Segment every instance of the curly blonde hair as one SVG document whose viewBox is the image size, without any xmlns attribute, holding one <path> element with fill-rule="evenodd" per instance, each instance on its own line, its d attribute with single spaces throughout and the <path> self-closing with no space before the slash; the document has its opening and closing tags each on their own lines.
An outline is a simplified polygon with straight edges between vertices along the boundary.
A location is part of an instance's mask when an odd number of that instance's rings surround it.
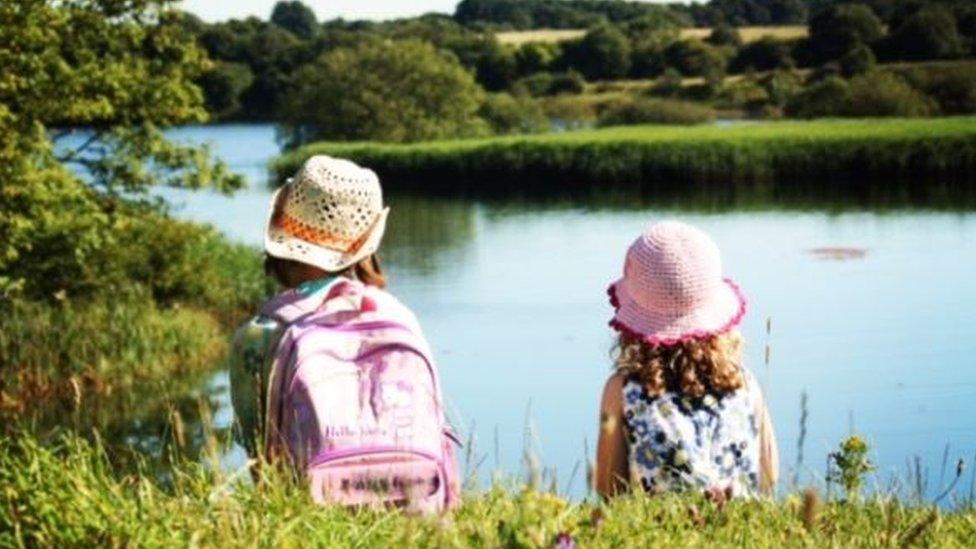
<svg viewBox="0 0 976 549">
<path fill-rule="evenodd" d="M 690 398 L 701 398 L 708 394 L 722 395 L 739 389 L 745 384 L 741 369 L 742 355 L 742 335 L 737 329 L 726 333 L 686 342 L 673 346 L 653 346 L 640 339 L 624 334 L 620 335 L 616 351 L 616 369 L 639 382 L 651 396 L 659 396 L 666 391 L 675 392 Z"/>
</svg>

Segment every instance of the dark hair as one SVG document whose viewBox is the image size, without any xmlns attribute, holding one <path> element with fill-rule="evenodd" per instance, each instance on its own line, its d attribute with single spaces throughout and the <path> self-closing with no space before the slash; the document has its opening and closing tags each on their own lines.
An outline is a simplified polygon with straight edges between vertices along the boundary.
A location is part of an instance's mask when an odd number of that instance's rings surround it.
<svg viewBox="0 0 976 549">
<path fill-rule="evenodd" d="M 343 276 L 357 280 L 365 284 L 379 288 L 385 288 L 387 284 L 386 277 L 382 270 L 378 256 L 374 253 L 355 264 L 340 271 L 332 273 L 298 261 L 279 258 L 266 253 L 264 263 L 264 268 L 267 275 L 273 278 L 282 286 L 288 287 L 294 282 L 289 273 L 297 271 L 304 271 L 313 275 L 303 277 L 307 279 L 329 275 Z"/>
</svg>

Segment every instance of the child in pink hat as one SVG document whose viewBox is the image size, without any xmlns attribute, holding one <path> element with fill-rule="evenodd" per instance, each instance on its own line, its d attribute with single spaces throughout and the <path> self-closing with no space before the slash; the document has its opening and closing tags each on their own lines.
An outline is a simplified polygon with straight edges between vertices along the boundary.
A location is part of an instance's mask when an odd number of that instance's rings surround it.
<svg viewBox="0 0 976 549">
<path fill-rule="evenodd" d="M 742 337 L 737 328 L 746 312 L 746 299 L 734 281 L 723 277 L 719 248 L 703 231 L 683 223 L 670 221 L 654 224 L 632 244 L 627 254 L 623 277 L 609 287 L 610 300 L 616 312 L 609 325 L 619 333 L 615 370 L 606 384 L 602 398 L 596 476 L 597 491 L 606 498 L 639 484 L 648 493 L 699 488 L 712 494 L 749 496 L 771 491 L 778 477 L 778 454 L 772 426 L 758 382 L 742 364 Z"/>
</svg>

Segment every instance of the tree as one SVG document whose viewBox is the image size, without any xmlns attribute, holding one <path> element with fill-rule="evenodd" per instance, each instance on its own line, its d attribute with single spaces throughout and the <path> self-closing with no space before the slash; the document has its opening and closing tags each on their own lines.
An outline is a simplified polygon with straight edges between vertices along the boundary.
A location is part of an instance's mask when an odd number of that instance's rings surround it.
<svg viewBox="0 0 976 549">
<path fill-rule="evenodd" d="M 247 65 L 239 63 L 218 63 L 212 70 L 205 73 L 196 81 L 204 93 L 206 107 L 211 116 L 218 119 L 230 118 L 238 115 L 241 108 L 240 96 L 252 83 L 255 77 Z"/>
<path fill-rule="evenodd" d="M 289 145 L 297 145 L 309 139 L 364 140 L 403 142 L 466 136 L 485 132 L 485 124 L 476 116 L 484 94 L 470 73 L 462 67 L 454 56 L 423 42 L 408 40 L 364 43 L 351 48 L 341 48 L 325 53 L 314 62 L 301 68 L 295 75 L 281 113 L 287 128 Z"/>
<path fill-rule="evenodd" d="M 712 82 L 721 80 L 725 73 L 727 60 L 720 50 L 697 39 L 677 41 L 669 47 L 666 54 L 670 65 L 686 76 L 701 76 Z"/>
<path fill-rule="evenodd" d="M 590 29 L 582 39 L 567 43 L 564 47 L 562 59 L 562 65 L 567 68 L 576 70 L 589 80 L 610 79 L 616 79 L 625 76 L 630 68 L 631 58 L 631 51 L 628 39 L 617 27 L 610 25 L 601 25 Z"/>
<path fill-rule="evenodd" d="M 821 12 L 812 18 L 809 27 L 810 36 L 808 40 L 808 46 L 810 53 L 817 62 L 822 62 L 836 60 L 859 44 L 870 46 L 883 37 L 884 27 L 881 21 L 869 7 L 859 4 L 839 5 Z"/>
<path fill-rule="evenodd" d="M 930 5 L 922 8 L 896 28 L 886 43 L 885 52 L 889 58 L 912 60 L 925 60 L 951 58 L 961 56 L 965 50 L 953 13 L 941 5 Z"/>
<path fill-rule="evenodd" d="M 241 179 L 228 174 L 224 165 L 211 163 L 203 149 L 173 145 L 164 138 L 159 128 L 205 120 L 202 96 L 191 80 L 208 69 L 208 62 L 167 2 L 144 0 L 79 0 L 71 3 L 9 0 L 0 5 L 0 115 L 0 294 L 49 299 L 55 294 L 79 295 L 113 290 L 114 274 L 105 266 L 113 248 L 131 224 L 149 212 L 158 213 L 147 191 L 152 184 L 191 187 L 211 185 L 228 191 L 241 185 Z M 65 129 L 74 127 L 89 128 L 84 131 Z"/>
<path fill-rule="evenodd" d="M 296 0 L 292 1 L 280 1 L 275 4 L 270 19 L 271 23 L 289 31 L 299 38 L 307 40 L 313 37 L 317 31 L 318 23 L 315 15 L 311 8 L 300 1 Z"/>
</svg>

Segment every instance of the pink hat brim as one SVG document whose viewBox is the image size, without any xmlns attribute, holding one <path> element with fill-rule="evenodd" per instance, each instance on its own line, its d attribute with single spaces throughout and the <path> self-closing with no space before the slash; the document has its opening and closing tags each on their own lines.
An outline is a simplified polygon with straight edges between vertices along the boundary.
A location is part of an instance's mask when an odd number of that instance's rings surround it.
<svg viewBox="0 0 976 549">
<path fill-rule="evenodd" d="M 747 311 L 747 300 L 738 285 L 730 279 L 726 278 L 721 289 L 708 301 L 690 312 L 680 316 L 669 315 L 643 308 L 629 295 L 620 279 L 608 288 L 611 304 L 616 310 L 616 314 L 609 324 L 613 329 L 654 346 L 668 347 L 695 340 L 704 339 L 728 332 L 740 324 Z"/>
</svg>

